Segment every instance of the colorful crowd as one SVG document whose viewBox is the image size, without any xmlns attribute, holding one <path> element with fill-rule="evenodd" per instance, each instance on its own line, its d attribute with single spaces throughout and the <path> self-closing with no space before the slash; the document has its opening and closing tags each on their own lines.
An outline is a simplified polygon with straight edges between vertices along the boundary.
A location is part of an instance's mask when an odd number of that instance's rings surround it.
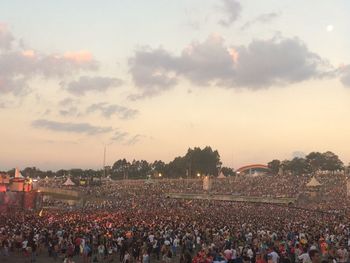
<svg viewBox="0 0 350 263">
<path fill-rule="evenodd" d="M 147 263 L 156 262 L 207 263 L 290 263 L 349 262 L 350 226 L 348 218 L 346 195 L 343 178 L 339 176 L 328 177 L 320 175 L 319 180 L 323 185 L 322 190 L 328 197 L 311 203 L 306 206 L 281 206 L 269 204 L 236 203 L 223 201 L 170 199 L 165 196 L 168 192 L 200 192 L 201 180 L 160 180 L 151 182 L 137 181 L 106 183 L 102 186 L 80 189 L 90 199 L 81 207 L 60 206 L 40 211 L 8 213 L 0 215 L 0 261 L 15 262 L 98 262 Z M 309 179 L 301 179 L 295 182 L 287 176 L 279 179 L 267 177 L 228 179 L 212 182 L 212 193 L 220 193 L 261 196 L 268 192 L 272 196 L 283 194 L 290 196 L 297 196 Z"/>
</svg>

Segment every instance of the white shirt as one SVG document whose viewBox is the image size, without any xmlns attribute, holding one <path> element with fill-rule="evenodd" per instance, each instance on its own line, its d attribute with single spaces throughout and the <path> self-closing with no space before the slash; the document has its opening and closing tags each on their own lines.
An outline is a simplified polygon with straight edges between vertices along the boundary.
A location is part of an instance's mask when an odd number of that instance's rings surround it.
<svg viewBox="0 0 350 263">
<path fill-rule="evenodd" d="M 149 235 L 149 240 L 152 244 L 154 240 L 154 235 Z"/>
<path fill-rule="evenodd" d="M 173 245 L 174 247 L 178 247 L 179 243 L 179 239 L 176 237 L 173 242 Z"/>
<path fill-rule="evenodd" d="M 272 262 L 274 263 L 278 263 L 279 258 L 280 258 L 278 254 L 274 251 L 269 254 L 272 256 Z"/>
<path fill-rule="evenodd" d="M 25 249 L 27 247 L 28 241 L 26 240 L 25 239 L 22 243 L 22 248 Z"/>
<path fill-rule="evenodd" d="M 305 253 L 301 254 L 298 258 L 300 261 L 301 259 L 303 263 L 310 263 L 311 261 L 311 260 L 308 253 Z"/>
<path fill-rule="evenodd" d="M 122 245 L 122 241 L 125 239 L 122 237 L 118 237 L 117 239 L 117 243 L 120 247 Z"/>
<path fill-rule="evenodd" d="M 251 259 L 253 258 L 254 254 L 252 250 L 252 249 L 249 248 L 247 252 L 247 256 Z M 279 257 L 277 253 L 276 253 L 278 257 Z"/>
</svg>

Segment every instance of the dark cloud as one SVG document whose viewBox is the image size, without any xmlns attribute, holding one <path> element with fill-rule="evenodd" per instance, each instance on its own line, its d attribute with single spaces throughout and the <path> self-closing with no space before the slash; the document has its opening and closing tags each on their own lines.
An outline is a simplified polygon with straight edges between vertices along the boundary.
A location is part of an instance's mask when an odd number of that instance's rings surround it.
<svg viewBox="0 0 350 263">
<path fill-rule="evenodd" d="M 135 117 L 139 112 L 136 110 L 115 104 L 101 103 L 96 103 L 98 104 L 93 104 L 87 108 L 87 113 L 98 112 L 100 112 L 104 117 L 109 118 L 113 115 L 117 115 L 119 118 L 124 119 L 131 119 Z"/>
<path fill-rule="evenodd" d="M 249 87 L 254 89 L 265 88 L 274 85 L 282 85 L 299 82 L 314 78 L 321 78 L 334 70 L 332 66 L 325 60 L 315 53 L 310 51 L 304 43 L 297 38 L 281 38 L 277 39 L 271 39 L 266 41 L 262 40 L 255 40 L 246 47 L 242 46 L 237 48 L 238 57 L 238 61 L 235 67 L 234 77 L 231 84 L 245 87 Z"/>
<path fill-rule="evenodd" d="M 139 142 L 140 142 L 141 138 L 145 136 L 143 136 L 139 134 L 132 136 L 126 143 L 126 145 L 134 145 Z"/>
<path fill-rule="evenodd" d="M 143 48 L 140 50 L 136 51 L 135 56 L 129 59 L 130 72 L 133 78 L 135 84 L 142 89 L 142 95 L 133 95 L 128 98 L 133 99 L 137 99 L 141 97 L 151 96 L 160 92 L 163 90 L 169 89 L 177 84 L 177 79 L 174 75 L 174 69 L 176 69 L 176 60 L 171 54 L 164 50 L 160 48 L 153 50 L 149 48 Z"/>
<path fill-rule="evenodd" d="M 135 56 L 131 59 L 132 63 L 130 72 L 137 87 L 141 90 L 142 93 L 131 98 L 143 98 L 145 93 L 150 96 L 155 95 L 174 86 L 180 77 L 184 77 L 191 82 L 200 86 L 215 85 L 227 88 L 240 88 L 261 89 L 276 85 L 282 86 L 291 83 L 295 83 L 314 78 L 321 78 L 331 74 L 334 70 L 332 66 L 317 54 L 309 50 L 305 44 L 297 38 L 289 38 L 277 37 L 266 40 L 254 40 L 247 46 L 227 46 L 219 35 L 211 35 L 206 41 L 193 43 L 183 50 L 179 56 L 172 55 L 163 49 L 149 50 L 141 50 L 135 53 Z M 171 71 L 172 77 L 167 77 Z M 166 84 L 161 85 L 162 81 Z"/>
<path fill-rule="evenodd" d="M 223 26 L 229 26 L 236 21 L 239 17 L 242 9 L 241 5 L 238 1 L 234 0 L 222 0 L 222 4 L 223 4 L 221 8 L 222 12 L 225 14 L 225 18 L 222 19 L 218 22 Z"/>
<path fill-rule="evenodd" d="M 277 18 L 280 16 L 280 13 L 274 12 L 270 12 L 272 13 L 267 13 L 259 15 L 259 16 L 252 20 L 245 23 L 241 28 L 243 30 L 244 30 L 256 24 L 263 24 L 268 23 Z"/>
<path fill-rule="evenodd" d="M 227 49 L 224 45 L 224 41 L 219 35 L 211 35 L 204 43 L 195 42 L 182 51 L 181 55 L 178 59 L 177 67 L 176 71 L 187 78 L 192 82 L 199 85 L 209 85 L 213 81 L 231 78 L 234 68 L 234 64 L 230 55 Z"/>
<path fill-rule="evenodd" d="M 103 127 L 91 125 L 87 123 L 80 123 L 62 122 L 52 121 L 43 119 L 39 119 L 32 122 L 32 126 L 36 128 L 46 129 L 49 130 L 59 132 L 78 133 L 82 133 L 90 135 L 93 135 L 105 133 L 109 132 L 113 130 L 111 127 Z"/>
<path fill-rule="evenodd" d="M 125 141 L 125 139 L 130 135 L 126 132 L 118 131 L 116 131 L 111 139 L 113 141 L 121 142 Z"/>
<path fill-rule="evenodd" d="M 77 107 L 72 106 L 64 109 L 59 110 L 60 115 L 65 116 L 76 116 L 80 115 Z"/>
<path fill-rule="evenodd" d="M 122 80 L 116 78 L 104 77 L 95 77 L 81 76 L 78 81 L 73 81 L 67 84 L 67 89 L 70 93 L 74 95 L 79 96 L 85 95 L 86 92 L 94 91 L 97 92 L 104 92 L 109 89 L 114 87 L 118 87 L 122 85 Z M 62 82 L 61 86 L 65 86 L 64 82 L 63 84 Z"/>
<path fill-rule="evenodd" d="M 121 143 L 124 145 L 130 146 L 134 145 L 138 143 L 143 139 L 148 138 L 147 136 L 139 134 L 133 135 L 132 135 L 127 132 L 117 130 L 112 137 L 111 140 L 112 141 L 116 142 Z"/>
</svg>

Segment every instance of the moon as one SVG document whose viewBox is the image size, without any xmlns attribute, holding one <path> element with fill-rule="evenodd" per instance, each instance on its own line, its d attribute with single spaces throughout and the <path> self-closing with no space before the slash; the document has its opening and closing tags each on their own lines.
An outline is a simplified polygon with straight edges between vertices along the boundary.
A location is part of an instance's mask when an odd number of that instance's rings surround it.
<svg viewBox="0 0 350 263">
<path fill-rule="evenodd" d="M 334 26 L 330 24 L 331 25 L 327 25 L 326 29 L 328 32 L 332 32 L 334 30 Z"/>
</svg>

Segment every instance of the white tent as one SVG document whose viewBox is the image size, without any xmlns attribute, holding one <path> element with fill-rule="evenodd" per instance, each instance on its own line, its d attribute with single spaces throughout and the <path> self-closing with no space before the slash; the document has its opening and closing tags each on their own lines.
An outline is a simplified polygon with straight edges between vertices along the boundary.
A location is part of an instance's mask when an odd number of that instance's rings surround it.
<svg viewBox="0 0 350 263">
<path fill-rule="evenodd" d="M 222 173 L 224 172 L 220 172 L 220 173 L 217 178 L 219 179 L 223 179 L 226 178 L 224 174 Z"/>
<path fill-rule="evenodd" d="M 75 186 L 75 184 L 70 178 L 66 178 L 68 179 L 63 183 L 63 186 Z"/>
<path fill-rule="evenodd" d="M 15 171 L 15 178 L 18 178 L 23 179 L 24 178 L 20 172 L 18 168 L 16 168 Z"/>
<path fill-rule="evenodd" d="M 316 187 L 321 185 L 319 181 L 313 176 L 310 181 L 305 185 L 308 187 Z"/>
</svg>

